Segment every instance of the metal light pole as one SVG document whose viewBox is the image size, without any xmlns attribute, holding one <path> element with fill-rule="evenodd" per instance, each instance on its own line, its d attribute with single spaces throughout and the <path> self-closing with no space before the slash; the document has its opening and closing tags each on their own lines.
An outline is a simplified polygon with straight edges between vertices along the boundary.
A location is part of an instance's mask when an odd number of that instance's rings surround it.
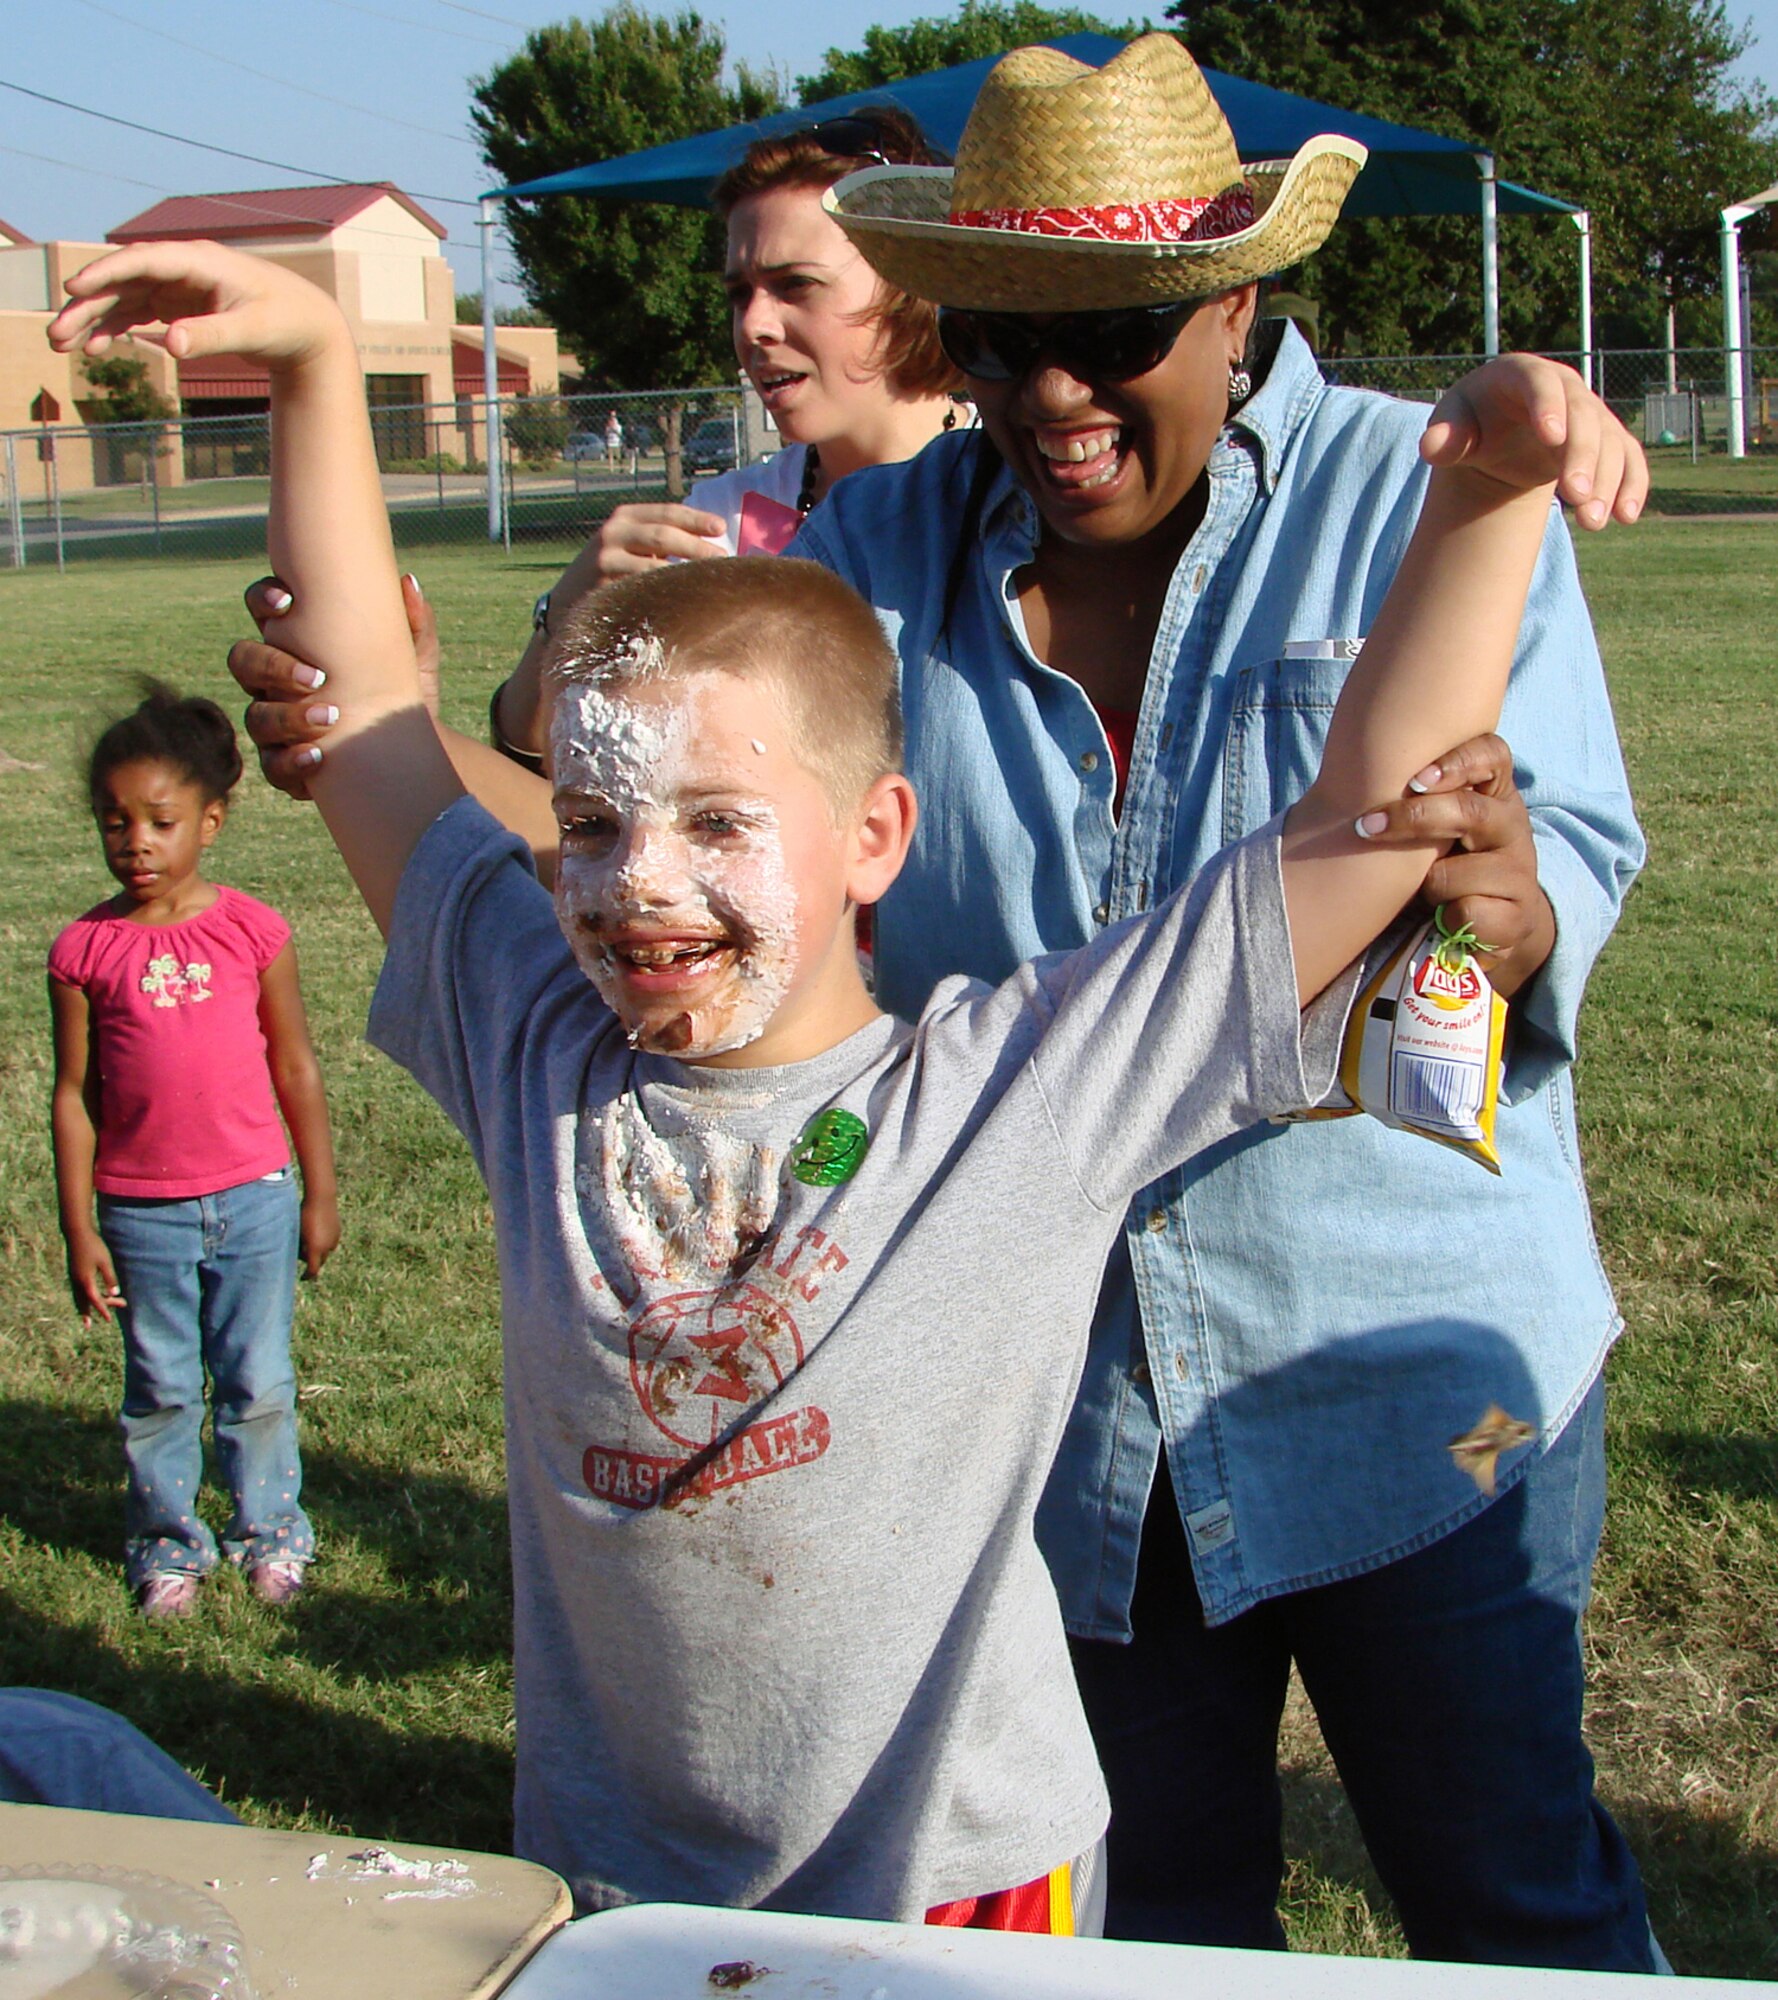
<svg viewBox="0 0 1778 2000">
<path fill-rule="evenodd" d="M 485 409 L 484 453 L 487 472 L 487 531 L 490 542 L 502 541 L 505 515 L 498 373 L 493 294 L 493 246 L 497 210 L 493 198 L 484 197 L 479 202 L 479 218 L 482 288 L 482 321 Z"/>
<path fill-rule="evenodd" d="M 1497 180 L 1494 157 L 1490 154 L 1477 154 L 1481 179 L 1482 205 L 1484 351 L 1489 357 L 1500 353 Z"/>
</svg>

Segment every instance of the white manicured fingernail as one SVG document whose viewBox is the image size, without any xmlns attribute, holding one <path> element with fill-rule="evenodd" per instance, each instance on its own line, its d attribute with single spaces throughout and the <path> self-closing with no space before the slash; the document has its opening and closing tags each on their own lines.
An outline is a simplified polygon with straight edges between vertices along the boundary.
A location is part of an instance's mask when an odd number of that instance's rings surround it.
<svg viewBox="0 0 1778 2000">
<path fill-rule="evenodd" d="M 339 720 L 339 711 L 336 706 L 329 704 L 317 704 L 305 710 L 305 718 L 310 724 L 321 727 L 330 727 Z"/>
<path fill-rule="evenodd" d="M 302 769 L 311 769 L 319 765 L 323 760 L 323 753 L 319 746 L 310 745 L 297 750 L 292 759 L 295 766 Z"/>
<path fill-rule="evenodd" d="M 311 692 L 317 691 L 326 684 L 327 676 L 324 671 L 307 665 L 300 665 L 294 670 L 293 677 L 300 686 Z"/>
<path fill-rule="evenodd" d="M 281 588 L 270 588 L 263 593 L 264 602 L 271 611 L 280 613 L 287 610 L 293 602 L 291 594 Z"/>
<path fill-rule="evenodd" d="M 1369 839 L 1383 832 L 1389 823 L 1386 811 L 1374 810 L 1356 819 L 1353 830 L 1362 838 Z"/>
<path fill-rule="evenodd" d="M 1415 793 L 1424 793 L 1440 780 L 1442 773 L 1442 767 L 1435 763 L 1425 767 L 1408 781 L 1408 789 Z"/>
</svg>

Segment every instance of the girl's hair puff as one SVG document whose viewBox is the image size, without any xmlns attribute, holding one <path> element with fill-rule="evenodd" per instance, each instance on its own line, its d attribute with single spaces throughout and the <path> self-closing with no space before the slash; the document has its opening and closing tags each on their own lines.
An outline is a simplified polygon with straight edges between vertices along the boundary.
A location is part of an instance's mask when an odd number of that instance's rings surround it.
<svg viewBox="0 0 1778 2000">
<path fill-rule="evenodd" d="M 157 679 L 145 678 L 138 684 L 143 698 L 135 709 L 111 722 L 96 739 L 87 761 L 87 791 L 96 806 L 100 786 L 113 771 L 132 762 L 159 762 L 170 766 L 199 790 L 205 803 L 227 800 L 244 768 L 232 722 L 216 703 L 202 696 L 182 695 Z"/>
</svg>

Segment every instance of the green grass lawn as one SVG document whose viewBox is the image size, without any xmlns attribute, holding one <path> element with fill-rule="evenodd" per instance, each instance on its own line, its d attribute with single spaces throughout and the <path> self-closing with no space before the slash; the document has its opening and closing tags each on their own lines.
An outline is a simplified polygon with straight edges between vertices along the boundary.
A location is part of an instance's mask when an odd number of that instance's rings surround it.
<svg viewBox="0 0 1778 2000">
<path fill-rule="evenodd" d="M 288 1616 L 267 1612 L 223 1577 L 187 1626 L 149 1629 L 132 1615 L 121 1579 L 116 1336 L 80 1330 L 64 1298 L 49 1165 L 43 954 L 54 929 L 108 888 L 74 773 L 96 716 L 125 703 L 127 671 L 155 671 L 235 705 L 222 665 L 252 563 L 113 563 L 0 576 L 0 753 L 0 785 L 19 844 L 0 895 L 7 977 L 0 989 L 0 1385 L 8 1447 L 0 1461 L 0 1681 L 55 1685 L 122 1708 L 254 1821 L 498 1849 L 507 1839 L 511 1713 L 496 1301 L 486 1202 L 464 1150 L 417 1091 L 359 1039 L 378 947 L 314 816 L 249 780 L 214 855 L 217 873 L 278 905 L 293 921 L 339 1134 L 347 1239 L 319 1285 L 302 1290 L 297 1336 L 308 1497 L 326 1548 L 311 1594 Z M 1589 1629 L 1601 1787 L 1644 1861 L 1658 1930 L 1682 1972 L 1778 1977 L 1778 1338 L 1772 1216 L 1778 1208 L 1778 804 L 1771 643 L 1778 607 L 1770 525 L 1659 521 L 1585 542 L 1582 555 L 1653 857 L 1592 988 L 1579 1094 L 1602 1245 L 1631 1327 L 1612 1365 L 1613 1506 Z M 1401 1947 L 1312 1730 L 1299 1706 L 1288 1739 L 1292 1940 L 1310 1949 L 1389 1952 Z M 529 602 L 555 576 L 567 547 L 541 541 L 501 554 L 428 548 L 416 560 L 445 630 L 447 708 L 468 728 L 525 640 Z M 1459 1274 L 1478 1287 L 1511 1282 L 1506 1269 Z"/>
</svg>

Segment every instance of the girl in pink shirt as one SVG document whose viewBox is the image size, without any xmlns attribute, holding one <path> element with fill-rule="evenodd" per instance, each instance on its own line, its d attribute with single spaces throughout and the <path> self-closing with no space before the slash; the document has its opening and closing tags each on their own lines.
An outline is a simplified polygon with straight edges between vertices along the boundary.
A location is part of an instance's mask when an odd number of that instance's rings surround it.
<svg viewBox="0 0 1778 2000">
<path fill-rule="evenodd" d="M 215 703 L 154 685 L 141 705 L 100 735 L 87 776 L 107 865 L 121 889 L 62 931 L 48 957 L 56 1071 L 51 1114 L 60 1212 L 74 1302 L 83 1319 L 118 1317 L 125 1343 L 126 1572 L 145 1617 L 187 1616 L 220 1550 L 198 1509 L 206 1369 L 213 1387 L 216 1456 L 234 1507 L 221 1547 L 265 1603 L 285 1605 L 300 1591 L 315 1538 L 301 1506 L 290 1332 L 298 1257 L 313 1278 L 340 1239 L 334 1164 L 322 1081 L 309 1039 L 288 925 L 273 909 L 200 874 L 242 768 L 232 725 Z M 300 1196 L 283 1125 L 302 1169 Z"/>
</svg>

